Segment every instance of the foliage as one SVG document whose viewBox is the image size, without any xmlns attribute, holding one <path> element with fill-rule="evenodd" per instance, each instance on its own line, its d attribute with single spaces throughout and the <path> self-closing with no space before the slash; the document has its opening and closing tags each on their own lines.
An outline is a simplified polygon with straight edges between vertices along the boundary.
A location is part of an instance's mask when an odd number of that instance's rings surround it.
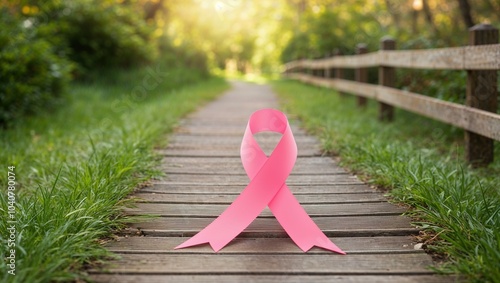
<svg viewBox="0 0 500 283">
<path fill-rule="evenodd" d="M 416 1 L 399 1 L 394 0 L 376 1 L 353 0 L 341 2 L 333 0 L 287 0 L 287 10 L 293 11 L 284 14 L 284 24 L 280 27 L 278 35 L 292 34 L 281 55 L 281 59 L 283 63 L 300 58 L 313 58 L 324 57 L 336 48 L 346 54 L 353 54 L 356 45 L 360 43 L 366 43 L 370 51 L 377 50 L 381 37 L 387 35 L 393 36 L 400 45 L 399 49 L 406 49 L 414 45 L 407 43 L 417 40 L 422 40 L 431 43 L 427 48 L 450 46 L 459 46 L 468 44 L 468 26 L 461 20 L 462 14 L 457 1 L 422 0 L 423 7 L 414 7 Z M 500 16 L 491 9 L 500 9 L 499 4 L 495 4 L 490 1 L 469 1 L 472 5 L 471 13 L 476 23 L 491 22 L 500 28 Z"/>
<path fill-rule="evenodd" d="M 39 8 L 41 12 L 35 15 L 35 21 L 40 23 L 40 32 L 42 36 L 51 40 L 67 52 L 70 58 L 85 69 L 95 69 L 105 67 L 127 67 L 152 62 L 157 56 L 157 44 L 153 35 L 153 29 L 147 25 L 139 9 L 131 4 L 117 4 L 112 1 L 89 0 L 67 1 L 53 1 L 44 1 Z"/>
<path fill-rule="evenodd" d="M 44 109 L 51 108 L 62 101 L 65 84 L 70 80 L 69 73 L 72 66 L 70 62 L 63 57 L 55 54 L 54 46 L 44 39 L 39 37 L 35 28 L 14 18 L 7 10 L 1 9 L 0 14 L 1 19 L 0 26 L 0 126 L 6 126 L 22 116 L 37 113 Z"/>
<path fill-rule="evenodd" d="M 343 54 L 354 54 L 355 46 L 359 43 L 367 44 L 370 51 L 377 47 L 379 39 L 383 36 L 383 29 L 374 21 L 372 21 L 373 16 L 369 13 L 358 13 L 356 6 L 348 5 L 336 8 L 320 10 L 320 12 L 304 15 L 304 21 L 306 25 L 298 30 L 283 50 L 281 57 L 282 62 L 287 62 L 299 58 L 321 58 L 332 55 L 334 51 L 339 51 Z M 353 19 L 346 19 L 346 17 L 356 17 L 356 24 L 353 23 Z"/>
<path fill-rule="evenodd" d="M 402 89 L 422 94 L 444 100 L 461 104 L 465 104 L 467 74 L 465 71 L 447 70 L 431 70 L 409 69 L 397 69 L 397 83 L 396 87 Z M 427 39 L 423 38 L 415 38 L 417 39 L 410 40 L 401 45 L 401 49 L 432 49 L 434 43 Z"/>
<path fill-rule="evenodd" d="M 279 93 L 287 110 L 299 117 L 307 129 L 320 137 L 326 151 L 340 154 L 342 163 L 363 176 L 370 182 L 391 190 L 391 194 L 396 201 L 411 205 L 415 223 L 427 231 L 429 236 L 421 238 L 426 249 L 436 252 L 448 258 L 449 262 L 438 269 L 444 273 L 459 272 L 478 282 L 498 282 L 500 275 L 498 268 L 500 260 L 500 193 L 497 188 L 500 181 L 500 143 L 496 142 L 496 160 L 488 169 L 477 170 L 469 169 L 464 162 L 463 133 L 451 126 L 400 110 L 396 111 L 396 120 L 390 124 L 378 122 L 375 118 L 377 114 L 377 104 L 370 102 L 364 112 L 356 107 L 355 97 L 342 97 L 330 90 L 308 86 L 295 82 L 282 81 L 275 84 L 275 88 Z"/>
<path fill-rule="evenodd" d="M 208 56 L 209 67 L 221 69 L 230 68 L 241 72 L 250 71 L 252 67 L 269 67 L 278 65 L 276 54 L 281 47 L 272 32 L 281 23 L 275 19 L 280 16 L 283 6 L 283 1 L 255 1 L 233 0 L 212 1 L 196 0 L 177 1 L 170 8 L 170 18 L 168 34 L 174 40 L 174 46 L 184 45 L 197 46 Z"/>
<path fill-rule="evenodd" d="M 115 72 L 124 68 L 131 69 L 146 65 L 154 72 L 163 74 L 168 73 L 168 82 L 177 86 L 208 76 L 207 55 L 196 46 L 187 44 L 174 45 L 171 38 L 162 34 L 162 30 L 167 28 L 159 9 L 153 8 L 152 4 L 146 5 L 144 0 L 123 1 L 105 0 L 48 1 L 19 0 L 7 2 L 1 15 L 4 20 L 0 24 L 0 102 L 0 125 L 5 125 L 27 114 L 35 113 L 65 104 L 63 87 L 70 78 L 70 73 L 81 80 L 101 79 L 106 72 Z M 148 15 L 142 14 L 145 9 Z"/>
<path fill-rule="evenodd" d="M 159 61 L 162 62 L 170 68 L 180 67 L 193 69 L 194 72 L 199 72 L 203 74 L 208 75 L 208 69 L 209 71 L 208 62 L 208 58 L 206 54 L 202 51 L 190 45 L 186 44 L 181 45 L 176 47 L 172 44 L 173 40 L 167 36 L 163 36 L 160 40 L 160 44 L 159 46 L 162 56 Z"/>
<path fill-rule="evenodd" d="M 0 261 L 0 282 L 34 282 L 81 281 L 85 276 L 82 266 L 110 255 L 103 247 L 100 242 L 116 228 L 133 219 L 123 217 L 120 212 L 124 205 L 130 205 L 132 201 L 124 199 L 137 184 L 159 174 L 154 168 L 160 160 L 153 153 L 153 146 L 157 145 L 163 135 L 174 127 L 179 118 L 203 103 L 215 97 L 227 86 L 221 79 L 212 79 L 181 90 L 170 78 L 179 73 L 183 77 L 189 76 L 188 71 L 182 73 L 178 68 L 167 73 L 154 74 L 150 68 L 146 67 L 140 70 L 103 75 L 102 81 L 72 85 L 71 98 L 65 107 L 52 113 L 47 113 L 36 119 L 27 119 L 4 131 L 0 138 L 0 163 L 9 166 L 15 166 L 17 203 L 16 277 L 8 275 L 6 261 Z M 7 215 L 7 194 L 1 193 L 0 198 L 0 214 Z M 6 232 L 0 234 L 0 254 L 6 255 L 7 243 Z M 7 175 L 5 169 L 0 177 L 0 185 L 7 189 Z M 7 217 L 0 217 L 0 229 L 7 232 Z M 143 91 L 148 92 L 147 96 L 140 95 Z M 200 81 L 193 78 L 190 82 Z"/>
<path fill-rule="evenodd" d="M 296 21 L 289 21 L 286 25 L 293 26 L 292 35 L 280 56 L 283 63 L 300 58 L 322 58 L 337 50 L 347 55 L 354 54 L 356 45 L 364 42 L 371 53 L 379 49 L 379 41 L 384 36 L 389 35 L 396 39 L 397 49 L 429 49 L 438 47 L 464 45 L 468 44 L 468 33 L 467 26 L 460 21 L 461 17 L 458 1 L 437 5 L 438 1 L 430 0 L 423 1 L 425 7 L 421 7 L 419 11 L 412 7 L 412 1 L 396 1 L 392 0 L 371 2 L 356 0 L 342 3 L 326 0 L 311 0 L 302 2 L 306 5 L 298 5 L 301 1 L 290 1 L 292 9 L 296 10 Z M 445 100 L 464 104 L 466 92 L 466 71 L 436 70 L 397 69 L 397 76 L 396 87 L 418 93 Z M 484 20 L 489 21 L 498 20 L 493 24 L 500 28 L 500 19 L 497 14 L 492 13 L 484 8 L 492 4 L 478 1 L 472 3 L 474 17 L 478 22 Z M 369 83 L 377 83 L 377 72 L 376 68 L 369 68 Z M 351 79 L 353 73 L 351 69 L 346 69 L 344 73 L 347 79 Z"/>
</svg>

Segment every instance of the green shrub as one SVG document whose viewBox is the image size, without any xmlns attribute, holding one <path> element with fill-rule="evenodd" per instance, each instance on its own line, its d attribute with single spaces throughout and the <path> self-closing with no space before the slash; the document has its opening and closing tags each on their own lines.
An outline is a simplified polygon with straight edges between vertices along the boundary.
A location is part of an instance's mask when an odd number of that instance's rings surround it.
<svg viewBox="0 0 500 283">
<path fill-rule="evenodd" d="M 159 45 L 161 56 L 159 62 L 170 68 L 177 67 L 189 68 L 204 75 L 208 75 L 208 58 L 206 53 L 196 48 L 194 44 L 186 44 L 179 46 L 175 46 L 172 44 L 173 40 L 167 36 L 162 36 L 159 41 Z"/>
<path fill-rule="evenodd" d="M 61 46 L 61 52 L 67 52 L 70 58 L 82 68 L 82 72 L 91 69 L 106 67 L 128 67 L 151 62 L 155 59 L 158 53 L 158 44 L 153 35 L 153 28 L 147 24 L 138 8 L 133 3 L 123 4 L 118 4 L 113 1 L 89 0 L 67 1 L 57 1 L 46 1 L 42 4 L 38 4 L 41 12 L 36 15 L 37 20 L 44 37 L 48 38 L 53 43 Z"/>
<path fill-rule="evenodd" d="M 440 99 L 461 104 L 465 104 L 466 86 L 467 75 L 466 71 L 448 70 L 420 69 L 397 69 L 397 87 L 406 90 L 418 93 Z M 408 50 L 431 49 L 440 47 L 437 43 L 422 37 L 420 37 L 405 42 L 398 48 Z"/>
<path fill-rule="evenodd" d="M 37 30 L 26 22 L 22 22 L 16 19 L 5 10 L 0 10 L 1 19 L 0 24 L 0 126 L 5 127 L 20 116 L 32 114 L 53 106 L 59 102 L 63 92 L 64 85 L 68 82 L 71 65 L 69 61 L 55 54 L 53 45 L 37 36 Z"/>
</svg>

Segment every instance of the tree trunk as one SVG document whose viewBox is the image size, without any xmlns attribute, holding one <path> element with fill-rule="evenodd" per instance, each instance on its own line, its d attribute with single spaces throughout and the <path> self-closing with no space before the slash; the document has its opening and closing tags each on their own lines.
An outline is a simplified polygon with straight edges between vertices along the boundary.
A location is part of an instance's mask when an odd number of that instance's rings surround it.
<svg viewBox="0 0 500 283">
<path fill-rule="evenodd" d="M 400 21 L 399 12 L 394 9 L 394 7 L 390 0 L 385 0 L 386 8 L 389 13 L 392 17 L 394 24 L 396 27 L 398 32 L 401 30 L 400 25 Z"/>
<path fill-rule="evenodd" d="M 490 10 L 491 11 L 498 11 L 500 8 L 500 3 L 497 3 L 493 4 L 494 2 L 489 1 L 491 0 L 485 0 L 483 1 L 487 4 L 486 5 Z M 500 13 L 493 13 L 493 15 L 498 19 L 496 20 L 500 21 Z"/>
<path fill-rule="evenodd" d="M 430 7 L 428 5 L 427 0 L 422 0 L 423 5 L 423 9 L 425 16 L 425 18 L 427 22 L 431 27 L 434 34 L 434 36 L 439 37 L 439 31 L 437 27 L 434 22 L 432 12 L 430 9 Z"/>
<path fill-rule="evenodd" d="M 469 28 L 475 25 L 473 20 L 471 12 L 471 8 L 470 4 L 468 0 L 458 0 L 459 6 L 461 13 L 462 17 L 467 28 Z"/>
</svg>

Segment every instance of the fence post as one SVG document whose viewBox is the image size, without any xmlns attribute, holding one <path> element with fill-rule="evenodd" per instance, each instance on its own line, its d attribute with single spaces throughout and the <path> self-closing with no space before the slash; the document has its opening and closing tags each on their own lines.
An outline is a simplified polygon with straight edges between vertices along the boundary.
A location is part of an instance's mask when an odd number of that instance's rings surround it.
<svg viewBox="0 0 500 283">
<path fill-rule="evenodd" d="M 390 87 L 394 87 L 396 78 L 395 71 L 394 67 L 387 67 L 380 65 L 378 73 L 379 81 L 379 85 Z M 379 121 L 392 121 L 394 118 L 394 110 L 393 106 L 387 104 L 379 101 Z M 380 44 L 380 50 L 396 50 L 396 44 L 395 40 L 391 37 L 386 36 L 381 39 Z"/>
<path fill-rule="evenodd" d="M 341 79 L 343 79 L 343 69 L 338 67 L 336 67 L 332 70 L 334 70 L 334 78 Z M 334 53 L 333 51 L 333 56 L 338 57 L 336 56 L 341 56 L 344 54 L 339 49 L 335 49 Z"/>
<path fill-rule="evenodd" d="M 312 75 L 316 77 L 320 77 L 322 76 L 321 71 L 323 70 L 319 69 L 312 69 Z M 313 57 L 310 59 L 314 61 L 318 59 L 318 57 Z"/>
<path fill-rule="evenodd" d="M 324 77 L 326 78 L 330 78 L 332 77 L 331 68 L 327 67 L 324 70 Z M 331 57 L 330 53 L 326 52 L 324 58 L 326 59 L 330 57 Z"/>
<path fill-rule="evenodd" d="M 368 79 L 368 72 L 367 68 L 357 68 L 355 71 L 355 77 L 357 82 L 367 83 Z M 358 55 L 367 53 L 368 51 L 366 44 L 361 43 L 356 46 L 356 54 L 359 54 Z M 367 101 L 366 97 L 358 96 L 357 101 L 357 105 L 361 107 L 365 107 L 367 102 Z"/>
<path fill-rule="evenodd" d="M 307 71 L 303 66 L 303 62 L 304 58 L 301 56 L 300 55 L 298 59 L 300 62 L 300 67 L 297 68 L 296 72 L 300 74 L 300 73 L 305 74 L 307 73 Z"/>
<path fill-rule="evenodd" d="M 342 68 L 338 67 L 334 68 L 334 78 L 339 79 L 344 79 L 344 72 Z M 334 52 L 334 56 L 342 56 L 343 54 L 341 50 L 337 48 Z M 343 97 L 347 96 L 346 95 L 345 93 L 339 91 L 340 95 Z"/>
<path fill-rule="evenodd" d="M 307 74 L 313 76 L 314 76 L 314 70 L 312 68 L 308 67 L 306 69 L 305 67 L 306 73 Z M 310 60 L 308 59 L 307 59 L 305 60 Z"/>
<path fill-rule="evenodd" d="M 467 70 L 467 77 L 466 105 L 472 107 L 495 113 L 497 112 L 498 99 L 497 92 L 497 70 Z M 474 166 L 484 166 L 493 161 L 494 152 L 494 140 L 469 131 L 465 131 L 466 155 L 467 161 Z M 499 30 L 488 24 L 481 24 L 473 26 L 469 30 L 469 45 L 475 45 L 496 44 L 499 40 Z"/>
</svg>

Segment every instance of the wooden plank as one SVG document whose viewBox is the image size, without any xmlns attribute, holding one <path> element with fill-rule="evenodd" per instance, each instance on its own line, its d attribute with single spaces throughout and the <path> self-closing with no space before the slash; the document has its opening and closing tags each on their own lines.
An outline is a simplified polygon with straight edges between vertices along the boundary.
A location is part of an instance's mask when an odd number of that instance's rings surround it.
<svg viewBox="0 0 500 283">
<path fill-rule="evenodd" d="M 168 174 L 215 174 L 238 175 L 246 175 L 240 159 L 238 158 L 238 162 L 228 163 L 223 162 L 215 163 L 214 162 L 206 163 L 201 162 L 197 163 L 193 162 L 187 163 L 168 163 L 164 164 L 160 167 L 164 173 Z M 332 165 L 330 166 L 326 165 L 309 163 L 308 165 L 300 163 L 293 167 L 293 169 L 290 175 L 314 175 L 337 174 L 349 174 L 341 168 Z M 193 160 L 198 158 L 189 158 Z M 212 160 L 217 158 L 208 158 Z"/>
<path fill-rule="evenodd" d="M 393 215 L 401 215 L 406 210 L 386 202 L 379 202 L 377 203 L 347 203 L 333 204 L 303 204 L 302 206 L 311 217 L 340 216 L 370 216 Z M 126 208 L 125 213 L 132 215 L 138 215 L 149 214 L 158 215 L 164 217 L 205 217 L 214 218 L 221 214 L 228 206 L 227 204 L 196 204 L 190 205 L 174 203 L 138 203 L 135 208 Z M 274 216 L 268 208 L 265 208 L 260 215 L 261 218 L 274 218 Z"/>
<path fill-rule="evenodd" d="M 413 54 L 414 54 L 413 50 L 380 50 L 379 52 L 381 61 L 380 64 L 385 67 L 397 67 L 412 68 L 414 59 Z"/>
<path fill-rule="evenodd" d="M 233 138 L 237 137 L 242 138 L 244 134 L 245 127 L 240 129 L 232 128 L 210 128 L 201 126 L 196 128 L 188 128 L 180 127 L 175 129 L 175 133 L 186 135 L 190 135 L 194 137 L 220 137 L 224 138 L 228 137 Z M 301 130 L 293 130 L 294 137 L 296 138 L 307 135 Z"/>
<path fill-rule="evenodd" d="M 493 113 L 453 103 L 448 102 L 414 93 L 379 86 L 377 93 L 377 99 L 391 105 L 435 119 L 491 138 L 496 140 L 500 140 L 500 115 Z"/>
<path fill-rule="evenodd" d="M 472 70 L 500 70 L 500 44 L 488 44 L 490 45 L 473 46 L 469 46 L 465 47 L 464 64 L 465 69 Z"/>
<path fill-rule="evenodd" d="M 464 129 L 496 140 L 500 140 L 500 115 L 493 113 L 457 104 L 448 102 L 418 94 L 387 87 L 351 82 L 347 84 L 349 89 L 339 89 L 340 91 L 353 93 L 376 99 L 378 101 L 391 105 L 428 117 L 459 127 Z M 338 82 L 327 82 L 329 79 L 315 78 L 305 75 L 295 75 L 292 77 L 311 84 L 322 86 L 333 86 Z"/>
<path fill-rule="evenodd" d="M 229 204 L 233 202 L 238 195 L 239 194 L 192 194 L 144 193 L 138 192 L 133 196 L 141 199 L 137 202 L 160 203 L 204 204 Z M 331 194 L 306 194 L 308 195 L 300 194 L 296 195 L 297 200 L 302 204 L 325 204 L 348 203 L 370 203 L 387 201 L 387 199 L 380 193 L 371 192 L 373 193 L 359 193 L 353 194 L 349 193 Z"/>
<path fill-rule="evenodd" d="M 172 179 L 168 180 L 164 179 L 151 181 L 151 184 L 158 185 L 166 185 L 174 187 L 181 186 L 238 186 L 242 189 L 248 186 L 249 180 L 244 181 L 245 177 L 236 175 L 228 176 L 222 176 L 212 175 L 217 178 L 210 178 L 210 176 L 197 176 L 196 180 L 188 178 L 184 178 L 184 181 L 177 177 L 174 182 Z M 350 178 L 342 178 L 343 175 L 337 175 L 340 176 L 337 180 L 332 179 L 329 181 L 324 178 L 306 183 L 303 179 L 296 182 L 286 181 L 287 186 L 295 186 L 299 187 L 310 186 L 314 187 L 319 186 L 325 187 L 326 186 L 351 185 L 362 185 L 363 183 L 353 176 Z M 295 175 L 288 177 L 294 179 L 303 177 L 308 175 Z M 241 182 L 237 182 L 232 178 L 235 177 L 241 179 Z M 226 179 L 226 183 L 222 181 Z M 330 176 L 335 178 L 335 175 Z M 188 177 L 190 175 L 183 175 Z M 182 176 L 181 174 L 176 176 Z M 308 177 L 314 177 L 313 175 Z"/>
<path fill-rule="evenodd" d="M 195 149 L 214 150 L 218 150 L 235 151 L 239 152 L 241 144 L 241 142 L 231 144 L 226 142 L 214 143 L 208 143 L 205 141 L 196 141 L 196 139 L 192 139 L 191 141 L 181 142 L 173 142 L 169 143 L 167 149 Z M 297 143 L 298 149 L 308 149 L 313 148 L 318 151 L 320 151 L 320 144 L 315 142 L 311 142 L 309 143 Z M 260 148 L 262 148 L 267 154 L 267 150 L 272 151 L 278 143 L 279 139 L 275 142 L 259 143 Z"/>
<path fill-rule="evenodd" d="M 329 68 L 359 68 L 384 66 L 391 67 L 430 69 L 478 70 L 500 70 L 500 44 L 492 44 L 483 46 L 471 46 L 440 48 L 417 50 L 380 51 L 360 55 L 336 56 L 330 58 L 313 60 L 302 60 L 290 62 L 285 65 L 285 70 L 290 71 L 297 68 L 322 69 Z"/>
<path fill-rule="evenodd" d="M 396 253 L 423 253 L 423 249 L 415 249 L 416 242 L 412 236 L 387 236 L 385 237 L 342 237 L 330 238 L 333 242 L 348 254 L 373 254 Z M 179 253 L 196 254 L 205 253 L 212 254 L 213 252 L 209 245 L 199 245 L 186 249 L 174 250 L 175 247 L 182 243 L 186 239 L 178 237 L 121 237 L 116 241 L 106 244 L 106 248 L 111 251 L 121 253 Z M 274 253 L 287 254 L 304 254 L 290 239 L 280 238 L 236 238 L 223 249 L 218 252 L 218 254 L 242 254 L 246 253 L 261 254 L 270 254 Z M 331 254 L 331 252 L 321 248 L 313 247 L 307 254 Z"/>
<path fill-rule="evenodd" d="M 451 48 L 444 48 L 420 50 L 402 51 L 383 51 L 382 55 L 385 60 L 383 64 L 384 66 L 427 69 L 447 69 L 464 70 L 464 57 L 465 49 L 462 47 L 453 47 Z"/>
<path fill-rule="evenodd" d="M 327 79 L 319 78 L 304 74 L 295 73 L 288 76 L 291 78 L 299 80 L 300 81 L 306 83 L 328 88 L 332 88 L 342 92 L 351 93 L 363 96 L 367 98 L 371 98 L 375 99 L 376 95 L 376 92 L 373 85 L 347 80 L 341 79 Z"/>
<path fill-rule="evenodd" d="M 465 49 L 462 47 L 453 47 L 451 48 L 444 48 L 425 50 L 414 50 L 411 55 L 412 61 L 412 68 L 431 69 L 447 69 L 464 70 L 464 55 Z"/>
<path fill-rule="evenodd" d="M 140 192 L 149 193 L 167 193 L 190 194 L 240 194 L 246 185 L 220 185 L 194 184 L 187 185 L 177 184 L 152 184 L 152 185 L 142 188 Z M 375 191 L 375 190 L 362 183 L 357 184 L 336 184 L 312 186 L 308 185 L 288 185 L 294 195 L 314 194 L 337 193 L 370 193 Z"/>
<path fill-rule="evenodd" d="M 197 175 L 175 174 L 171 174 L 161 179 L 153 182 L 153 183 L 158 184 L 199 184 L 240 185 L 245 186 L 249 183 L 249 179 L 247 176 L 239 175 Z M 322 184 L 326 185 L 331 184 L 357 184 L 361 183 L 356 176 L 343 174 L 330 174 L 326 175 L 292 175 L 287 178 L 287 184 L 291 185 L 295 185 L 299 184 L 304 185 L 315 185 Z"/>
<path fill-rule="evenodd" d="M 184 134 L 189 133 L 193 133 L 211 135 L 226 135 L 224 134 L 230 135 L 239 134 L 242 138 L 245 131 L 246 126 L 233 126 L 229 125 L 225 126 L 215 125 L 209 126 L 211 125 L 198 125 L 200 126 L 192 125 L 187 126 L 181 126 L 175 129 L 175 131 Z M 291 124 L 291 128 L 294 135 L 304 135 L 303 131 L 296 126 Z"/>
<path fill-rule="evenodd" d="M 161 167 L 164 173 L 168 175 L 174 174 L 195 175 L 236 175 L 247 176 L 242 166 L 226 167 L 221 166 L 217 167 L 210 167 L 206 164 L 198 167 L 192 168 L 170 166 L 165 166 Z M 327 175 L 331 174 L 342 175 L 346 175 L 350 174 L 340 169 L 319 167 L 315 168 L 304 168 L 309 171 L 303 171 L 293 170 L 290 175 L 298 176 L 305 175 Z M 203 173 L 197 173 L 199 172 L 205 172 Z"/>
<path fill-rule="evenodd" d="M 175 157 L 167 156 L 162 159 L 162 165 L 165 167 L 190 168 L 191 170 L 200 166 L 207 166 L 221 168 L 228 168 L 232 170 L 236 167 L 243 168 L 240 156 L 236 157 Z M 296 160 L 293 171 L 297 173 L 302 172 L 309 172 L 308 168 L 314 168 L 314 172 L 322 167 L 326 171 L 345 172 L 345 170 L 334 163 L 332 158 L 325 156 L 322 157 L 314 156 L 312 157 L 300 157 Z M 200 173 L 205 171 L 198 170 Z"/>
<path fill-rule="evenodd" d="M 369 53 L 365 53 L 360 55 L 344 56 L 340 56 L 336 58 L 338 60 L 337 65 L 341 65 L 342 64 L 346 66 L 348 68 L 360 68 L 375 67 L 379 65 L 380 63 L 380 55 L 376 52 L 373 52 Z"/>
<path fill-rule="evenodd" d="M 238 137 L 227 139 L 220 138 L 214 137 L 218 139 L 195 139 L 192 136 L 190 140 L 186 139 L 174 139 L 169 142 L 169 145 L 173 147 L 187 146 L 192 147 L 196 146 L 201 147 L 217 147 L 221 146 L 234 147 L 240 148 L 241 144 L 242 137 Z M 296 140 L 298 148 L 302 147 L 317 146 L 320 144 L 316 141 L 312 140 L 307 140 L 302 138 L 301 142 Z M 260 147 L 273 147 L 277 145 L 280 139 L 276 139 L 274 140 L 270 140 L 263 143 L 259 142 Z M 304 135 L 300 137 L 305 137 Z"/>
<path fill-rule="evenodd" d="M 359 68 L 374 67 L 380 65 L 380 56 L 378 52 L 373 52 L 360 55 L 355 55 L 337 56 L 323 59 L 311 60 L 303 60 L 293 67 L 298 67 L 312 69 L 314 70 L 319 69 L 334 68 L 338 67 L 343 68 Z"/>
<path fill-rule="evenodd" d="M 238 155 L 238 157 L 164 157 L 161 162 L 164 164 L 172 163 L 170 164 L 182 164 L 180 165 L 189 164 L 202 164 L 219 165 L 223 164 L 237 165 L 241 165 L 241 159 Z M 330 156 L 323 156 L 319 157 L 316 156 L 312 157 L 308 157 L 298 158 L 295 164 L 295 167 L 300 166 L 304 167 L 317 165 L 334 167 L 341 169 L 334 161 Z"/>
<path fill-rule="evenodd" d="M 157 283 L 171 282 L 182 283 L 201 282 L 208 283 L 260 282 L 279 283 L 277 282 L 300 283 L 306 282 L 325 283 L 339 282 L 360 283 L 364 283 L 368 282 L 375 283 L 419 283 L 423 282 L 430 283 L 438 283 L 461 282 L 457 278 L 435 275 L 415 275 L 411 274 L 403 275 L 313 275 L 262 275 L 258 274 L 244 275 L 245 274 L 237 275 L 162 275 L 150 274 L 146 275 L 130 274 L 95 274 L 91 277 L 95 282 L 110 283 L 136 283 L 140 282 Z"/>
<path fill-rule="evenodd" d="M 432 263 L 431 258 L 424 254 L 369 254 L 359 255 L 355 254 L 346 256 L 330 254 L 326 255 L 322 254 L 309 255 L 305 254 L 289 255 L 272 255 L 250 254 L 241 255 L 231 254 L 225 254 L 211 255 L 201 254 L 194 256 L 183 254 L 121 254 L 120 259 L 107 265 L 105 269 L 109 272 L 125 274 L 234 274 L 316 274 L 344 275 L 349 274 L 365 275 L 416 274 L 433 274 L 428 268 Z"/>
<path fill-rule="evenodd" d="M 180 155 L 180 151 L 184 154 L 194 156 L 198 155 L 205 156 L 233 156 L 240 157 L 240 145 L 235 145 L 213 144 L 207 145 L 193 144 L 185 143 L 187 144 L 174 143 L 169 145 L 165 150 L 157 150 L 158 153 L 172 156 L 173 155 Z M 322 152 L 320 146 L 317 144 L 309 144 L 309 145 L 298 147 L 298 156 L 319 156 Z M 274 149 L 277 143 L 272 144 L 268 144 L 260 145 L 260 148 L 267 154 L 265 155 L 270 155 Z"/>
<path fill-rule="evenodd" d="M 177 149 L 169 148 L 162 150 L 156 150 L 156 152 L 160 154 L 165 156 L 176 157 L 240 157 L 240 153 L 239 148 L 234 148 L 233 150 L 223 149 L 212 149 L 208 150 L 203 148 L 193 149 Z M 298 154 L 299 157 L 309 157 L 322 156 L 322 152 L 317 148 L 307 148 L 303 149 L 299 149 Z M 270 154 L 270 148 L 269 151 Z"/>
<path fill-rule="evenodd" d="M 178 123 L 176 127 L 193 127 L 198 128 L 207 126 L 213 128 L 234 128 L 238 129 L 241 128 L 245 129 L 248 123 L 251 113 L 243 116 L 239 119 L 234 118 L 234 116 L 221 116 L 215 112 L 211 117 L 194 119 L 184 120 Z M 302 130 L 300 123 L 295 120 L 291 119 L 293 117 L 289 117 L 289 123 L 293 130 L 300 131 Z M 281 134 L 276 132 L 267 131 L 263 132 L 256 133 L 256 135 L 272 136 L 275 135 L 281 136 Z M 309 138 L 314 138 L 313 136 L 309 136 Z M 234 107 L 240 107 L 239 105 Z"/>
<path fill-rule="evenodd" d="M 242 136 L 232 136 L 221 138 L 223 137 L 216 136 L 198 137 L 187 134 L 177 134 L 169 139 L 169 144 L 188 144 L 217 145 L 221 144 L 228 145 L 241 145 L 242 140 Z M 301 145 L 317 144 L 318 140 L 310 136 L 301 135 L 294 138 L 297 144 Z M 259 143 L 264 142 L 270 142 L 275 144 L 275 143 L 280 140 L 273 137 L 261 137 L 256 139 Z"/>
<path fill-rule="evenodd" d="M 330 237 L 367 236 L 376 236 L 389 235 L 394 236 L 418 234 L 418 229 L 413 228 L 409 223 L 409 219 L 402 216 L 340 216 L 338 217 L 314 217 L 313 220 L 324 233 Z M 132 227 L 139 229 L 146 235 L 155 236 L 179 236 L 188 237 L 192 236 L 204 228 L 214 220 L 214 218 L 159 217 L 149 222 L 131 224 Z M 288 237 L 275 218 L 257 218 L 239 235 L 242 237 Z"/>
</svg>

